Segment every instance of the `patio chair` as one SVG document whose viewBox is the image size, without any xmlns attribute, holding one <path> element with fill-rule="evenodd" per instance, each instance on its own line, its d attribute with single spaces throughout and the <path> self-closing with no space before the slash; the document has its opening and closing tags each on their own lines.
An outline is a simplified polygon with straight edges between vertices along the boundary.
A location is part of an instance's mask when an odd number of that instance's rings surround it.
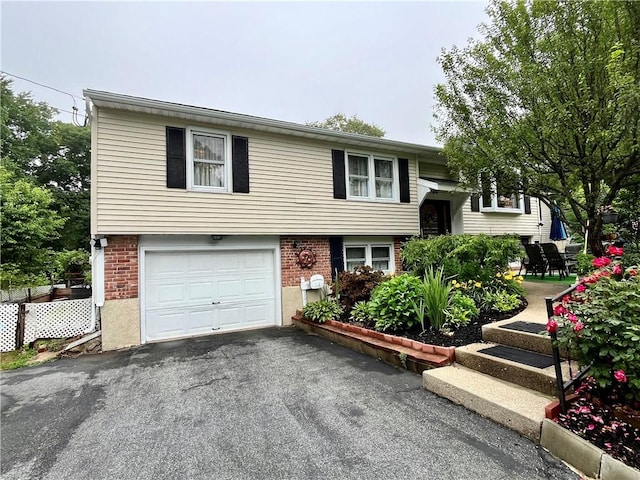
<svg viewBox="0 0 640 480">
<path fill-rule="evenodd" d="M 557 270 L 561 279 L 566 276 L 568 276 L 568 269 L 565 260 L 558 250 L 556 243 L 542 243 L 541 246 L 544 256 L 547 261 L 547 265 L 550 275 L 552 274 L 553 270 Z"/>
<path fill-rule="evenodd" d="M 583 246 L 579 244 L 569 244 L 565 246 L 564 258 L 565 262 L 568 272 L 576 271 L 577 265 L 577 255 L 583 250 Z"/>
<path fill-rule="evenodd" d="M 525 244 L 524 246 L 526 253 L 526 258 L 523 259 L 519 273 L 519 276 L 523 268 L 525 269 L 525 275 L 531 273 L 537 276 L 538 273 L 541 273 L 543 279 L 547 270 L 547 263 L 539 244 Z"/>
</svg>

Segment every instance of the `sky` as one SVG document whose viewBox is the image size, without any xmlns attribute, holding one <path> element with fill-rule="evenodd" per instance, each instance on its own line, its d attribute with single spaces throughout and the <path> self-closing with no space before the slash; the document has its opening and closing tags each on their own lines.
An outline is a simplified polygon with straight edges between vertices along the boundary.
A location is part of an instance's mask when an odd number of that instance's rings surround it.
<svg viewBox="0 0 640 480">
<path fill-rule="evenodd" d="M 389 139 L 438 146 L 431 128 L 433 122 L 434 86 L 445 79 L 437 59 L 443 48 L 464 47 L 471 37 L 480 38 L 476 27 L 487 20 L 485 2 L 440 1 L 408 2 L 93 2 L 11 2 L 0 1 L 1 47 L 0 70 L 82 97 L 82 89 L 87 88 L 205 107 L 299 123 L 321 120 L 340 112 L 382 127 Z M 67 95 L 14 78 L 13 91 L 31 91 L 34 99 L 70 112 L 74 100 Z M 71 114 L 62 111 L 58 119 L 71 122 Z M 75 104 L 84 112 L 84 101 L 78 97 Z"/>
</svg>

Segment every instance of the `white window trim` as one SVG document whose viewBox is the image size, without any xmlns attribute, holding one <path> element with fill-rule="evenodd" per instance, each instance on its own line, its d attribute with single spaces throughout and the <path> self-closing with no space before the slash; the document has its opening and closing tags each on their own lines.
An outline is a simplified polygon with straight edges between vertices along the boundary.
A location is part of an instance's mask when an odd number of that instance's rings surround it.
<svg viewBox="0 0 640 480">
<path fill-rule="evenodd" d="M 394 244 L 393 242 L 377 241 L 368 242 L 358 241 L 345 241 L 343 244 L 343 257 L 345 269 L 347 269 L 347 259 L 346 252 L 347 248 L 365 248 L 365 265 L 371 267 L 372 267 L 372 248 L 377 247 L 385 247 L 389 249 L 389 270 L 381 270 L 386 274 L 395 272 L 395 255 Z"/>
<path fill-rule="evenodd" d="M 484 195 L 482 190 L 480 193 L 480 212 L 485 213 L 501 213 L 520 214 L 524 214 L 524 197 L 521 192 L 517 193 L 519 208 L 509 207 L 500 207 L 498 204 L 497 184 L 495 180 L 491 182 L 491 206 L 489 207 L 484 206 Z"/>
<path fill-rule="evenodd" d="M 186 134 L 186 158 L 187 164 L 186 173 L 188 190 L 206 192 L 226 193 L 231 192 L 232 178 L 232 156 L 231 136 L 230 132 L 216 130 L 198 127 L 188 127 Z M 223 137 L 225 142 L 224 181 L 225 187 L 216 187 L 198 186 L 193 184 L 193 170 L 194 166 L 193 145 L 193 134 L 198 134 Z"/>
<path fill-rule="evenodd" d="M 390 203 L 399 203 L 399 176 L 398 161 L 397 157 L 386 154 L 369 153 L 354 151 L 345 151 L 345 168 L 346 190 L 348 200 Z M 353 196 L 350 194 L 349 173 L 349 155 L 364 157 L 368 157 L 368 191 L 369 195 L 365 197 L 361 196 Z M 375 158 L 382 160 L 392 161 L 392 170 L 393 174 L 392 185 L 392 198 L 378 198 L 375 194 Z"/>
</svg>

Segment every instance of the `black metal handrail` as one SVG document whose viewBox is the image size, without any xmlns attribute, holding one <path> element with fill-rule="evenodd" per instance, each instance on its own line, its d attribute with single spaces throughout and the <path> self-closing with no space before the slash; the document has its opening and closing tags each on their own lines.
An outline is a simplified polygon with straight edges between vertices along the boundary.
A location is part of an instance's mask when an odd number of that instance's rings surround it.
<svg viewBox="0 0 640 480">
<path fill-rule="evenodd" d="M 550 336 L 552 341 L 552 353 L 554 364 L 556 379 L 556 384 L 561 412 L 566 414 L 566 392 L 582 380 L 592 365 L 588 365 L 582 368 L 575 377 L 572 375 L 570 367 L 570 379 L 564 383 L 561 362 L 560 350 L 558 346 L 557 332 L 550 332 Z M 553 297 L 545 297 L 548 320 L 554 316 L 554 310 L 553 303 L 561 299 L 575 290 L 578 284 L 574 284 Z M 569 363 L 571 360 L 569 350 L 567 348 L 567 356 Z"/>
</svg>

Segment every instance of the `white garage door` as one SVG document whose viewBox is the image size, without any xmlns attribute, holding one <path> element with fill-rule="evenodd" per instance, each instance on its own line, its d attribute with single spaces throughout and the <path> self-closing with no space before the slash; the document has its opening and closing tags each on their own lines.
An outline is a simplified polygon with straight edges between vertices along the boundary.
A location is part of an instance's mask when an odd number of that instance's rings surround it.
<svg viewBox="0 0 640 480">
<path fill-rule="evenodd" d="M 145 338 L 150 341 L 205 334 L 220 331 L 274 325 L 276 321 L 274 255 L 271 250 L 241 250 L 243 251 L 145 252 Z"/>
</svg>

